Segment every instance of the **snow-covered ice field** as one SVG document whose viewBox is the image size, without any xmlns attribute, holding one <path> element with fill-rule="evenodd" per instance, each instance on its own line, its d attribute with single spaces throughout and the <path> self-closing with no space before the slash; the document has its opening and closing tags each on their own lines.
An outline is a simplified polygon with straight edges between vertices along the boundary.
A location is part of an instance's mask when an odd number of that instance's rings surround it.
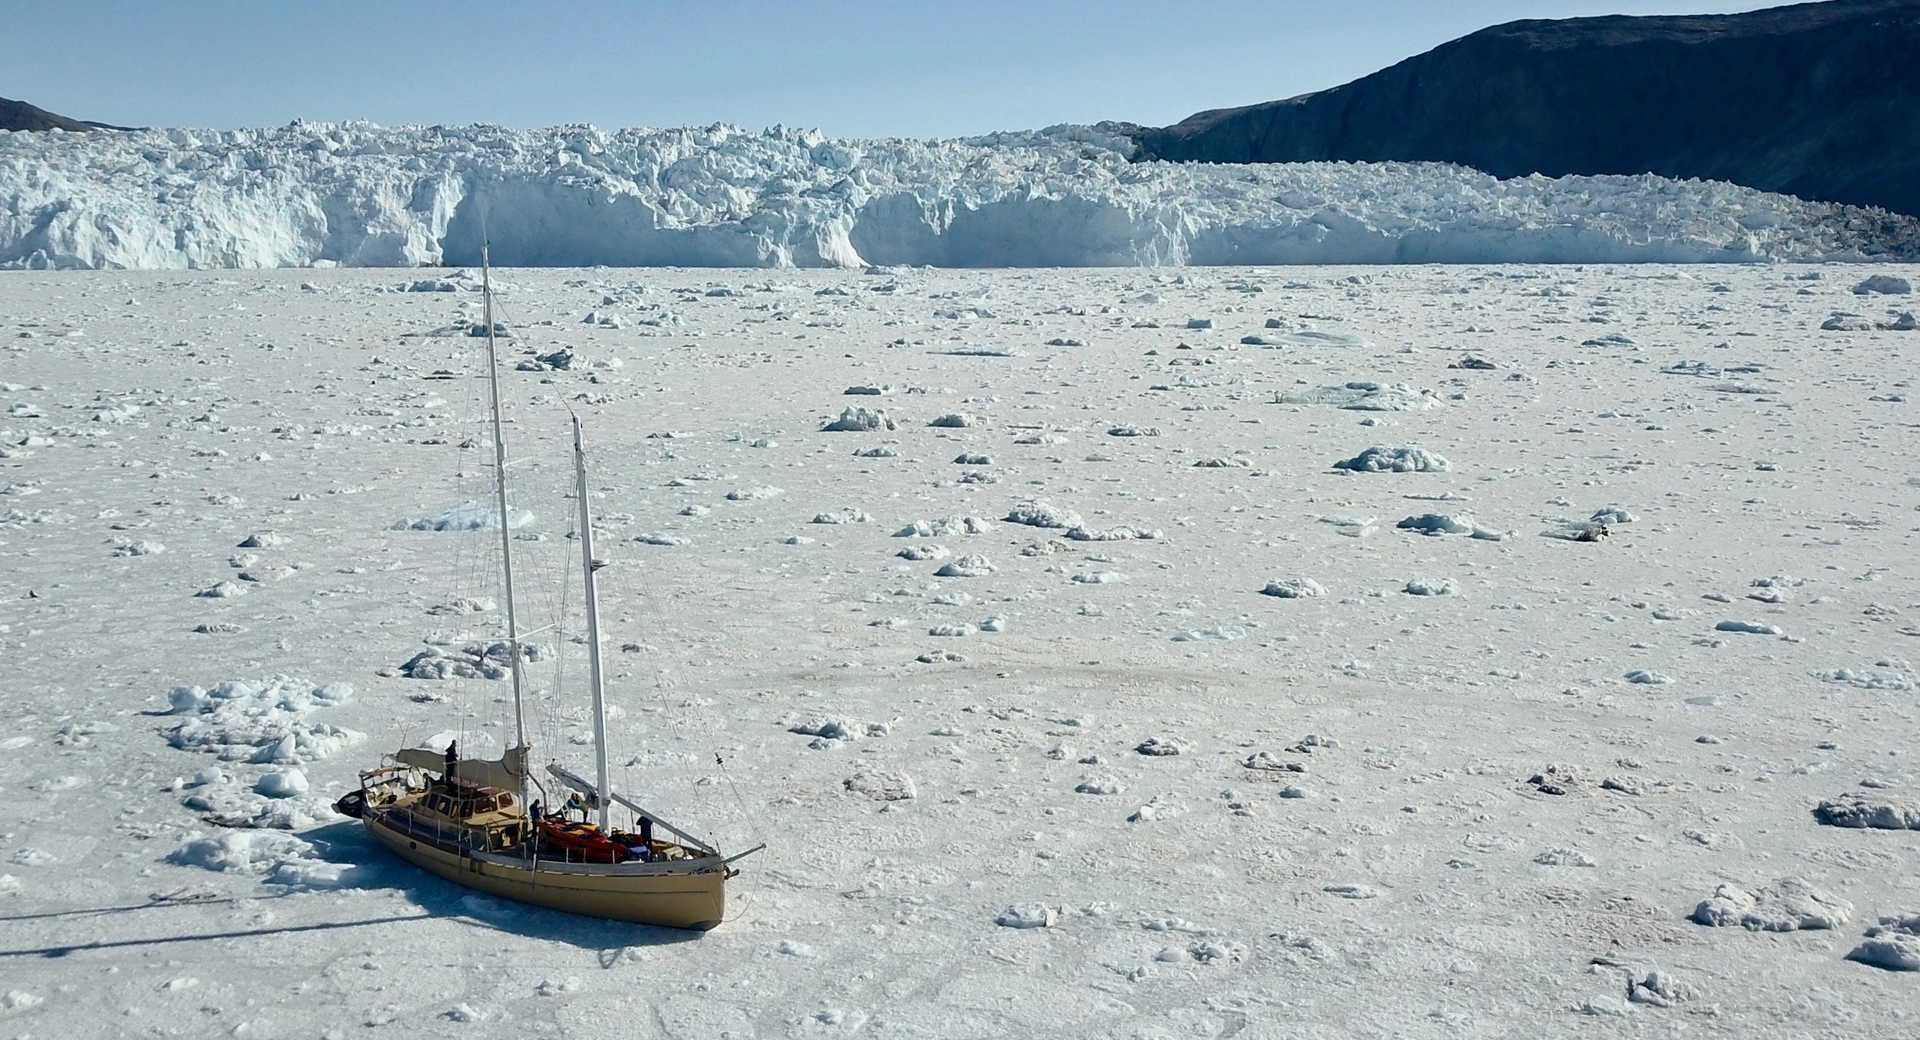
<svg viewBox="0 0 1920 1040">
<path fill-rule="evenodd" d="M 382 752 L 418 740 L 500 747 L 506 682 L 403 676 L 454 665 L 496 623 L 486 515 L 478 409 L 478 278 L 436 271 L 14 272 L 0 289 L 0 1034 L 40 1036 L 1532 1036 L 1897 1037 L 1919 1026 L 1920 869 L 1920 790 L 1918 452 L 1912 296 L 1852 292 L 1871 273 L 1914 279 L 1914 267 L 1477 267 L 943 271 L 503 270 L 504 386 L 533 624 L 546 624 L 569 544 L 565 405 L 582 414 L 593 462 L 617 783 L 734 851 L 767 841 L 730 887 L 729 921 L 700 937 L 570 917 L 479 897 L 394 861 L 326 807 Z M 578 653 L 545 654 L 540 744 L 587 762 Z"/>
</svg>

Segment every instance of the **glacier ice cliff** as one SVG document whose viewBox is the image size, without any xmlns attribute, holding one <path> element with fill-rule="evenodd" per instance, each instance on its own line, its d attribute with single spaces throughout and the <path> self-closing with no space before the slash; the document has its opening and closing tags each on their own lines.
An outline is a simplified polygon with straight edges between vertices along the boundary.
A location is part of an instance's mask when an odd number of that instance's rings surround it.
<svg viewBox="0 0 1920 1040">
<path fill-rule="evenodd" d="M 535 130 L 298 122 L 277 129 L 226 131 L 169 130 L 84 134 L 0 132 L 0 267 L 159 268 L 475 264 L 483 235 L 500 266 L 856 267 L 871 264 L 963 267 L 1448 262 L 1714 262 L 1920 258 L 1920 222 L 1883 212 L 1813 202 L 1718 183 L 1631 176 L 1497 178 L 1461 167 L 1421 163 L 1312 163 L 1242 166 L 1128 162 L 1130 142 L 1096 128 L 1068 126 L 953 141 L 840 140 L 778 127 L 755 133 L 729 126 L 608 132 L 582 125 Z"/>
</svg>

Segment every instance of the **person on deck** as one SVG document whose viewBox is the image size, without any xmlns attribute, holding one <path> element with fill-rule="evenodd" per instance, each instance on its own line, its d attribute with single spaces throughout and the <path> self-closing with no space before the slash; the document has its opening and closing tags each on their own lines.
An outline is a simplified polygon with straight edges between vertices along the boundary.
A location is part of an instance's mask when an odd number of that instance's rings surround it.
<svg viewBox="0 0 1920 1040">
<path fill-rule="evenodd" d="M 457 741 L 451 741 L 445 750 L 444 773 L 444 779 L 450 786 L 456 781 L 457 763 Z"/>
</svg>

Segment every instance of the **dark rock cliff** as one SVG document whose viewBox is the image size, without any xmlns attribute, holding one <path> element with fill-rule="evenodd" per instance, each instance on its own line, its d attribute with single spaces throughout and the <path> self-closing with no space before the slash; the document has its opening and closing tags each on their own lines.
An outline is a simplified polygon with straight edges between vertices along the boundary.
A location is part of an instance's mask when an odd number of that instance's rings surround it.
<svg viewBox="0 0 1920 1040">
<path fill-rule="evenodd" d="M 1517 21 L 1482 30 L 1345 85 L 1283 101 L 1203 112 L 1166 128 L 1119 127 L 1140 146 L 1136 158 L 1238 163 L 1325 160 L 1421 160 L 1460 163 L 1500 176 L 1652 172 L 1671 177 L 1725 180 L 1760 189 L 1920 214 L 1920 0 L 1837 0 L 1730 15 L 1591 18 Z"/>
<path fill-rule="evenodd" d="M 53 113 L 22 101 L 0 98 L 0 130 L 13 131 L 43 131 L 55 129 L 76 132 L 95 130 L 123 130 L 131 128 L 113 126 L 101 123 L 76 120 Z"/>
</svg>

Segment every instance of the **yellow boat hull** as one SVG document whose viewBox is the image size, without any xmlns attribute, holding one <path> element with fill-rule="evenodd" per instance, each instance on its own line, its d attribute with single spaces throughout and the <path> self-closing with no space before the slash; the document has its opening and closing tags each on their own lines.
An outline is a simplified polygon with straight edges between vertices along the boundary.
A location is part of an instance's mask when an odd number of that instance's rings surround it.
<svg viewBox="0 0 1920 1040">
<path fill-rule="evenodd" d="M 665 927 L 704 930 L 717 926 L 724 918 L 726 866 L 718 856 L 676 861 L 611 865 L 530 861 L 522 857 L 484 853 L 464 853 L 415 837 L 385 821 L 379 811 L 368 811 L 361 819 L 371 834 L 399 857 L 446 880 L 494 896 L 580 915 Z"/>
</svg>

